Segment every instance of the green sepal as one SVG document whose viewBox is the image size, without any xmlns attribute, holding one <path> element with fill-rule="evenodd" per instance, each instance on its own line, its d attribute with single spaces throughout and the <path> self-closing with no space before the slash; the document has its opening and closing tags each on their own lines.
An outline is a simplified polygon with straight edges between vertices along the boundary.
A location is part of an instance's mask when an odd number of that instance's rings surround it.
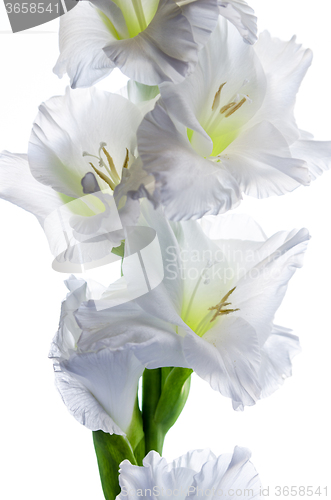
<svg viewBox="0 0 331 500">
<path fill-rule="evenodd" d="M 158 86 L 150 86 L 137 82 L 133 80 L 129 80 L 127 84 L 128 97 L 130 101 L 136 104 L 154 99 L 158 94 L 159 96 L 160 91 Z"/>
<path fill-rule="evenodd" d="M 124 257 L 125 243 L 125 242 L 124 239 L 118 247 L 113 247 L 111 252 L 116 255 L 123 258 Z"/>
<path fill-rule="evenodd" d="M 143 437 L 137 445 L 134 450 L 134 454 L 137 462 L 137 465 L 142 466 L 143 464 L 143 460 L 146 454 L 145 449 L 145 437 Z"/>
<path fill-rule="evenodd" d="M 167 375 L 163 384 L 161 395 L 155 412 L 154 419 L 156 423 L 161 425 L 164 433 L 166 433 L 174 424 L 178 418 L 184 407 L 188 397 L 190 388 L 190 376 L 194 370 L 191 369 L 175 367 L 171 370 Z"/>
<path fill-rule="evenodd" d="M 184 407 L 189 394 L 190 384 L 190 376 L 193 370 L 184 368 L 165 367 L 156 369 L 145 369 L 143 376 L 143 411 L 142 409 L 145 438 L 146 454 L 151 450 L 154 450 L 161 454 L 165 437 L 170 428 L 174 425 Z"/>
<path fill-rule="evenodd" d="M 141 463 L 145 455 L 145 438 L 143 428 L 143 424 L 142 415 L 139 406 L 138 395 L 137 395 L 135 404 L 133 412 L 132 420 L 129 428 L 127 431 L 127 438 L 131 445 L 135 457 L 138 464 Z"/>
<path fill-rule="evenodd" d="M 128 459 L 133 465 L 137 465 L 137 463 L 130 443 L 126 437 L 114 434 L 111 435 L 100 430 L 98 431 L 93 431 L 93 440 L 96 453 L 103 492 L 106 500 L 114 500 L 120 492 L 119 479 L 119 465 L 123 460 Z"/>
</svg>

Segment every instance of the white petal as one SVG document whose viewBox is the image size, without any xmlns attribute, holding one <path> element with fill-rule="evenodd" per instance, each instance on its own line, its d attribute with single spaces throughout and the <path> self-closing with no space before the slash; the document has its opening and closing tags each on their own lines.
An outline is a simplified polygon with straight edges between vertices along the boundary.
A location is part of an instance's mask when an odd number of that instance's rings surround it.
<svg viewBox="0 0 331 500">
<path fill-rule="evenodd" d="M 206 43 L 210 35 L 214 30 L 216 26 L 218 18 L 218 9 L 217 0 L 192 0 L 181 5 L 182 11 L 192 26 L 194 39 L 201 47 Z"/>
<path fill-rule="evenodd" d="M 53 341 L 50 357 L 54 359 L 54 367 L 57 386 L 67 407 L 77 420 L 92 430 L 101 430 L 111 433 L 122 434 L 126 432 L 131 422 L 133 409 L 136 397 L 138 380 L 144 368 L 128 348 L 123 340 L 118 348 L 111 349 L 95 334 L 94 338 L 88 342 L 82 333 L 81 326 L 76 319 L 76 311 L 92 296 L 99 297 L 105 289 L 98 284 L 90 281 L 89 288 L 84 280 L 78 280 L 72 276 L 66 282 L 70 292 L 62 305 L 59 330 Z"/>
<path fill-rule="evenodd" d="M 226 317 L 224 320 L 211 329 L 201 338 L 194 334 L 187 334 L 184 340 L 184 355 L 189 365 L 198 375 L 209 383 L 213 389 L 218 391 L 223 395 L 232 399 L 235 409 L 242 409 L 246 405 L 254 405 L 259 398 L 261 390 L 259 385 L 258 372 L 260 361 L 260 349 L 255 330 L 246 322 L 240 318 Z"/>
<path fill-rule="evenodd" d="M 49 355 L 50 358 L 59 358 L 68 359 L 71 354 L 75 352 L 77 344 L 81 334 L 81 329 L 77 323 L 74 314 L 82 303 L 88 299 L 89 291 L 88 293 L 87 283 L 81 279 L 76 279 L 73 275 L 65 282 L 70 292 L 62 303 L 61 310 L 61 314 L 58 332 L 53 339 Z"/>
<path fill-rule="evenodd" d="M 82 334 L 79 341 L 78 346 L 85 351 L 94 350 L 99 346 L 117 348 L 127 345 L 134 351 L 137 358 L 148 368 L 156 368 L 162 366 L 186 366 L 182 351 L 182 337 L 176 333 L 175 329 L 172 325 L 147 314 L 133 302 L 109 309 L 97 310 L 94 302 L 90 301 L 80 307 L 75 316 L 82 330 Z"/>
<path fill-rule="evenodd" d="M 267 238 L 263 230 L 252 217 L 246 214 L 233 214 L 227 213 L 227 214 L 216 216 L 207 216 L 201 219 L 200 224 L 206 236 L 212 240 L 229 240 L 234 239 L 238 240 L 259 241 L 264 242 Z"/>
<path fill-rule="evenodd" d="M 257 19 L 254 14 L 254 10 L 243 0 L 219 0 L 219 13 L 224 17 L 234 24 L 234 25 L 245 40 L 246 41 L 252 44 L 256 42 L 257 38 Z"/>
<path fill-rule="evenodd" d="M 197 61 L 197 45 L 194 40 L 190 23 L 173 0 L 160 0 L 158 9 L 153 19 L 146 29 L 133 38 L 122 40 L 115 40 L 105 46 L 104 52 L 121 70 L 127 76 L 141 83 L 148 85 L 158 85 L 165 81 L 177 82 L 182 80 L 186 75 L 192 71 Z"/>
<path fill-rule="evenodd" d="M 301 158 L 307 162 L 307 166 L 312 180 L 314 180 L 319 176 L 325 171 L 330 169 L 331 163 L 331 141 L 321 141 L 305 140 L 301 139 L 291 144 L 291 151 L 293 156 L 297 158 Z"/>
<path fill-rule="evenodd" d="M 239 203 L 240 193 L 234 178 L 224 169 L 198 155 L 193 149 L 187 138 L 178 132 L 173 122 L 162 107 L 158 103 L 154 110 L 146 116 L 138 130 L 138 147 L 144 169 L 155 177 L 157 188 L 160 192 L 159 198 L 165 209 L 165 213 L 168 218 L 174 220 L 184 220 L 192 218 L 198 218 L 206 214 L 216 214 L 233 208 Z M 208 191 L 208 197 L 203 195 Z"/>
<path fill-rule="evenodd" d="M 181 279 L 179 249 L 177 240 L 172 228 L 163 213 L 161 209 L 154 210 L 152 206 L 149 202 L 142 202 L 141 207 L 142 217 L 139 224 L 147 225 L 155 230 L 160 247 L 162 258 L 164 273 L 163 283 L 156 289 L 151 292 L 153 295 L 146 296 L 146 302 L 142 296 L 138 303 L 150 314 L 154 314 L 164 320 L 176 324 L 182 323 L 179 317 L 182 305 L 183 284 Z"/>
<path fill-rule="evenodd" d="M 76 7 L 60 17 L 60 55 L 53 71 L 61 78 L 66 73 L 69 75 L 72 88 L 81 87 L 89 87 L 109 74 L 116 65 L 106 56 L 102 50 L 113 37 L 95 8 L 88 2 L 83 2 L 79 1 Z"/>
<path fill-rule="evenodd" d="M 264 198 L 273 195 L 280 195 L 292 191 L 301 185 L 310 185 L 310 176 L 305 160 L 293 159 L 289 146 L 281 133 L 269 122 L 261 122 L 238 136 L 222 153 L 221 158 L 225 168 L 230 172 L 240 185 L 245 194 L 259 198 Z"/>
<path fill-rule="evenodd" d="M 207 462 L 212 461 L 216 459 L 216 455 L 208 449 L 202 450 L 195 450 L 187 452 L 186 454 L 179 457 L 169 464 L 169 468 L 183 467 L 191 469 L 196 472 L 200 472 L 203 466 Z"/>
<path fill-rule="evenodd" d="M 270 395 L 281 386 L 286 378 L 292 376 L 292 360 L 294 356 L 301 352 L 301 350 L 298 337 L 291 334 L 289 330 L 275 325 L 271 334 L 264 345 L 261 354 L 261 366 L 259 376 L 262 389 L 261 397 L 266 397 Z"/>
<path fill-rule="evenodd" d="M 59 371 L 55 373 L 55 384 L 61 396 L 63 401 L 71 415 L 81 424 L 92 430 L 102 430 L 107 433 L 112 434 L 125 435 L 122 429 L 115 423 L 102 406 L 92 395 L 85 385 L 77 380 L 77 378 L 66 372 Z"/>
<path fill-rule="evenodd" d="M 67 360 L 61 362 L 59 366 L 64 375 L 56 373 L 56 377 L 58 388 L 70 412 L 84 425 L 93 430 L 102 430 L 106 432 L 120 434 L 126 433 L 130 425 L 136 398 L 138 381 L 144 368 L 129 349 L 112 350 L 108 349 L 103 349 L 95 353 L 80 353 L 74 354 Z"/>
<path fill-rule="evenodd" d="M 176 497 L 180 500 L 185 500 L 187 491 L 193 480 L 194 471 L 188 468 L 176 468 L 170 469 L 165 459 L 160 457 L 157 452 L 152 451 L 143 459 L 143 467 L 132 466 L 127 459 L 120 464 L 120 475 L 119 480 L 122 492 L 116 499 L 123 500 L 127 498 L 130 500 L 138 500 L 139 497 L 148 495 L 148 490 L 151 490 L 151 497 L 154 493 L 156 498 L 161 495 L 162 489 L 169 494 L 166 496 L 174 496 L 169 493 L 178 490 Z M 147 489 L 147 494 L 144 493 Z"/>
<path fill-rule="evenodd" d="M 258 476 L 253 464 L 249 461 L 251 454 L 249 450 L 236 446 L 232 456 L 227 454 L 222 455 L 215 460 L 207 462 L 203 467 L 200 473 L 195 476 L 193 484 L 195 491 L 191 498 L 200 498 L 200 492 L 215 489 L 216 491 L 214 498 L 221 496 L 227 499 L 240 497 L 233 497 L 236 491 L 244 492 L 250 498 L 260 498 L 260 492 L 261 484 Z"/>
<path fill-rule="evenodd" d="M 289 281 L 296 269 L 302 266 L 303 256 L 309 240 L 309 233 L 305 228 L 297 231 L 278 233 L 268 240 L 257 252 L 262 260 L 244 274 L 236 284 L 236 288 L 231 297 L 233 306 L 241 310 L 232 314 L 245 319 L 256 330 L 261 347 L 271 333 L 273 318 L 285 295 Z"/>
<path fill-rule="evenodd" d="M 135 200 L 145 197 L 152 202 L 155 208 L 157 207 L 158 203 L 154 199 L 153 194 L 155 190 L 155 180 L 153 176 L 145 171 L 142 167 L 142 162 L 140 158 L 138 158 L 125 173 L 120 184 L 115 189 L 114 195 L 116 199 L 120 200 L 121 198 L 126 196 Z"/>
<path fill-rule="evenodd" d="M 4 150 L 0 155 L 0 197 L 13 203 L 35 215 L 42 225 L 46 217 L 52 212 L 62 205 L 62 203 L 57 193 L 51 188 L 40 183 L 32 176 L 26 154 L 13 154 Z"/>
<path fill-rule="evenodd" d="M 228 265 L 225 254 L 220 250 L 218 246 L 205 235 L 196 221 L 186 221 L 188 222 L 177 223 L 175 227 L 175 232 L 180 248 L 181 265 L 180 270 L 180 275 L 182 279 L 183 298 L 181 308 L 181 315 L 183 319 L 192 330 L 198 334 L 204 330 L 202 325 L 203 319 L 208 313 L 208 309 L 222 298 L 231 288 L 226 272 Z"/>
<path fill-rule="evenodd" d="M 262 107 L 254 119 L 253 123 L 264 120 L 270 121 L 280 130 L 287 140 L 294 140 L 298 138 L 298 132 L 293 113 L 296 95 L 303 79 L 312 61 L 312 51 L 303 49 L 301 45 L 297 44 L 294 36 L 288 43 L 272 37 L 265 31 L 260 34 L 258 42 L 253 46 L 258 56 L 263 67 L 267 80 L 267 93 Z"/>
</svg>

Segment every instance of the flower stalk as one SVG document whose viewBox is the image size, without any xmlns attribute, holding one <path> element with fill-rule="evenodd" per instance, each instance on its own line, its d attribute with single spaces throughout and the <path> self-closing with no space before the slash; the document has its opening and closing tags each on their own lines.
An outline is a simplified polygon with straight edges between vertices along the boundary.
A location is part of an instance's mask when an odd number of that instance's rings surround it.
<svg viewBox="0 0 331 500">
<path fill-rule="evenodd" d="M 162 368 L 150 370 L 146 369 L 143 374 L 142 391 L 142 395 L 143 401 L 142 405 L 143 425 L 145 437 L 145 449 L 146 453 L 152 450 L 156 451 L 160 454 L 162 454 L 163 445 L 165 436 L 161 426 L 155 420 L 155 414 L 162 391 Z"/>
</svg>

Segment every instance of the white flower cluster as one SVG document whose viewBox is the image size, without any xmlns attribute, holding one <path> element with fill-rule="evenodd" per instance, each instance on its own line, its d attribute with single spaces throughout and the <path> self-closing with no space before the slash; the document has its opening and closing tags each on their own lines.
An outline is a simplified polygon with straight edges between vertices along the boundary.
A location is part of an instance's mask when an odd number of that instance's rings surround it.
<svg viewBox="0 0 331 500">
<path fill-rule="evenodd" d="M 300 350 L 298 338 L 286 328 L 274 324 L 274 316 L 284 297 L 289 280 L 301 263 L 309 238 L 307 229 L 280 232 L 269 238 L 250 217 L 225 213 L 239 205 L 243 194 L 259 198 L 288 193 L 302 185 L 306 186 L 331 166 L 331 142 L 315 142 L 310 134 L 299 129 L 294 118 L 295 97 L 313 56 L 294 41 L 284 42 L 264 32 L 257 37 L 256 17 L 244 0 L 79 0 L 78 5 L 60 19 L 60 55 L 53 71 L 60 77 L 67 72 L 72 84 L 64 96 L 54 97 L 41 105 L 32 129 L 27 155 L 4 152 L 0 155 L 0 196 L 34 214 L 42 225 L 55 258 L 53 267 L 72 272 L 122 258 L 122 278 L 106 287 L 70 276 L 66 282 L 69 292 L 62 306 L 60 326 L 51 348 L 57 386 L 68 409 L 79 422 L 102 436 L 121 436 L 132 453 L 114 461 L 115 477 L 121 461 L 119 500 L 139 498 L 139 491 L 152 490 L 153 498 L 181 488 L 181 498 L 198 497 L 198 488 L 229 492 L 236 488 L 251 489 L 253 498 L 259 498 L 259 483 L 247 451 L 237 447 L 232 455 L 213 456 L 210 452 L 194 451 L 168 465 L 156 452 L 163 448 L 155 436 L 162 431 L 162 439 L 179 414 L 187 396 L 189 376 L 193 371 L 214 389 L 230 399 L 236 411 L 273 393 L 291 373 L 291 360 Z M 97 90 L 93 85 L 117 67 L 130 78 L 126 89 L 117 94 Z M 148 382 L 141 413 L 137 399 L 137 386 L 142 374 Z M 107 479 L 95 441 L 106 499 L 115 498 L 116 487 L 109 494 Z M 159 383 L 158 396 L 152 392 Z"/>
</svg>

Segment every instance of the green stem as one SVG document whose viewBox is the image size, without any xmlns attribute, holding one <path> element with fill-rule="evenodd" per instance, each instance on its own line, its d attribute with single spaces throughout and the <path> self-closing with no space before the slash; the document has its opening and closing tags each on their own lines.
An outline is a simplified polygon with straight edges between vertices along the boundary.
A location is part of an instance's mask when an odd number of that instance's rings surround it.
<svg viewBox="0 0 331 500">
<path fill-rule="evenodd" d="M 146 369 L 144 372 L 142 382 L 142 406 L 143 426 L 145 437 L 145 451 L 146 455 L 149 451 L 153 450 L 157 451 L 160 455 L 162 454 L 163 444 L 165 436 L 161 425 L 157 424 L 154 417 L 159 400 L 161 396 L 162 388 L 162 368 L 152 370 Z"/>
</svg>

